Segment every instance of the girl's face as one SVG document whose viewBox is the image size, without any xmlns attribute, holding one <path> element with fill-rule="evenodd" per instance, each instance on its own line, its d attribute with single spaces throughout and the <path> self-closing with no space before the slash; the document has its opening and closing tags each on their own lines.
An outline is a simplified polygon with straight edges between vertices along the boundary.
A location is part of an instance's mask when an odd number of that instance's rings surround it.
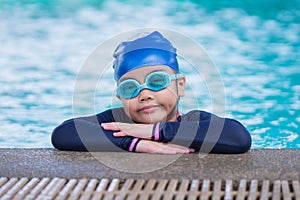
<svg viewBox="0 0 300 200">
<path fill-rule="evenodd" d="M 128 99 L 122 98 L 117 95 L 117 97 L 121 100 L 124 107 L 125 112 L 130 118 L 136 122 L 149 124 L 164 121 L 176 121 L 178 113 L 177 108 L 177 104 L 180 97 L 184 96 L 185 77 L 181 76 L 179 79 L 171 81 L 171 84 L 166 88 L 162 90 L 156 91 L 152 91 L 148 89 L 143 89 L 136 97 Z M 146 76 L 151 73 L 155 71 L 164 71 L 171 75 L 175 73 L 171 68 L 167 66 L 162 65 L 160 66 L 149 66 L 136 69 L 129 72 L 123 75 L 118 82 L 118 84 L 126 79 L 133 79 L 137 80 L 140 84 L 144 84 Z"/>
</svg>

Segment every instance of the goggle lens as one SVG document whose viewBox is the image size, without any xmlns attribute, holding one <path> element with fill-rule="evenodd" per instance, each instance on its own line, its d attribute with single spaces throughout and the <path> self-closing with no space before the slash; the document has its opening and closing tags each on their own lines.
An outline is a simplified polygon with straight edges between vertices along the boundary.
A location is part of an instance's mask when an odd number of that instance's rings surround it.
<svg viewBox="0 0 300 200">
<path fill-rule="evenodd" d="M 167 87 L 170 83 L 169 79 L 169 75 L 168 74 L 160 73 L 154 73 L 152 74 L 151 74 L 147 77 L 146 84 L 148 87 L 150 89 L 154 91 L 158 91 L 163 89 Z"/>
</svg>

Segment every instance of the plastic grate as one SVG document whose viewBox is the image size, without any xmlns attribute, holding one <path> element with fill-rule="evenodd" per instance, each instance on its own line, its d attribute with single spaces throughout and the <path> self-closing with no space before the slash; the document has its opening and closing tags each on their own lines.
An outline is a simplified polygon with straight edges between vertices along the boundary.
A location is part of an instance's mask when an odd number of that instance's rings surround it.
<svg viewBox="0 0 300 200">
<path fill-rule="evenodd" d="M 74 179 L 52 178 L 12 178 L 0 177 L 0 200 L 11 199 L 21 200 L 38 199 L 45 200 L 49 199 L 66 200 L 64 199 L 81 200 L 89 199 L 96 200 L 123 199 L 152 199 L 150 200 L 163 199 L 180 200 L 185 199 L 189 200 L 198 199 L 204 200 L 233 199 L 239 200 L 244 199 L 252 200 L 257 199 L 300 200 L 300 185 L 298 180 L 279 180 L 273 181 L 265 180 L 261 181 L 255 180 L 242 180 L 238 181 L 230 180 L 218 180 L 214 181 L 208 180 L 189 180 L 185 179 L 181 180 L 173 179 L 169 180 L 163 179 L 152 179 L 148 180 L 138 179 L 128 179 L 124 180 L 118 179 Z"/>
</svg>

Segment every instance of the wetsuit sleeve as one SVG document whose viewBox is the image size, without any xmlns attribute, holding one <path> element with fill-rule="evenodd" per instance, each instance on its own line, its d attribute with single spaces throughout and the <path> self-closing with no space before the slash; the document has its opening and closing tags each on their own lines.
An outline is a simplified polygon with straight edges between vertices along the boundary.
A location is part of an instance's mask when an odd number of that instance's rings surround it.
<svg viewBox="0 0 300 200">
<path fill-rule="evenodd" d="M 100 126 L 101 122 L 107 122 L 112 120 L 99 115 L 96 116 L 84 117 L 72 119 L 65 121 L 60 125 L 54 129 L 52 135 L 51 140 L 54 147 L 61 150 L 84 151 L 120 151 L 124 150 L 128 151 L 132 142 L 134 138 L 130 137 L 113 137 L 113 131 L 105 130 Z"/>
<path fill-rule="evenodd" d="M 235 120 L 226 118 L 221 118 L 209 113 L 203 112 L 198 116 L 196 112 L 189 115 L 191 116 L 185 116 L 185 120 L 178 122 L 164 122 L 160 123 L 159 137 L 158 141 L 165 142 L 169 142 L 193 148 L 197 151 L 208 153 L 242 153 L 246 152 L 250 149 L 251 145 L 251 138 L 249 133 L 243 125 L 239 122 Z"/>
</svg>

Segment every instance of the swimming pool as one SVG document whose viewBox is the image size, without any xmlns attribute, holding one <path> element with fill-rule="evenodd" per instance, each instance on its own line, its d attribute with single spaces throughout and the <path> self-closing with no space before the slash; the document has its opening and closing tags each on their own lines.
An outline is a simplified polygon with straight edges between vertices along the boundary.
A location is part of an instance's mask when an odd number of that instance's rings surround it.
<svg viewBox="0 0 300 200">
<path fill-rule="evenodd" d="M 90 53 L 97 45 L 119 33 L 139 28 L 156 27 L 177 31 L 196 41 L 204 47 L 220 72 L 224 84 L 226 96 L 226 115 L 240 120 L 249 130 L 253 139 L 253 148 L 300 148 L 299 130 L 300 122 L 299 110 L 300 106 L 300 47 L 300 2 L 296 0 L 286 2 L 278 0 L 262 0 L 258 2 L 247 0 L 242 3 L 233 1 L 207 1 L 199 3 L 195 1 L 133 1 L 100 1 L 95 0 L 83 1 L 25 1 L 21 0 L 15 1 L 4 0 L 0 2 L 0 39 L 1 43 L 0 54 L 0 112 L 0 147 L 28 148 L 51 147 L 50 138 L 52 129 L 62 121 L 73 116 L 72 103 L 74 84 L 81 65 Z M 110 105 L 98 102 L 95 111 L 99 112 Z M 203 102 L 199 108 L 209 111 L 208 103 L 199 97 Z M 108 96 L 111 95 L 109 87 L 104 87 Z"/>
</svg>

